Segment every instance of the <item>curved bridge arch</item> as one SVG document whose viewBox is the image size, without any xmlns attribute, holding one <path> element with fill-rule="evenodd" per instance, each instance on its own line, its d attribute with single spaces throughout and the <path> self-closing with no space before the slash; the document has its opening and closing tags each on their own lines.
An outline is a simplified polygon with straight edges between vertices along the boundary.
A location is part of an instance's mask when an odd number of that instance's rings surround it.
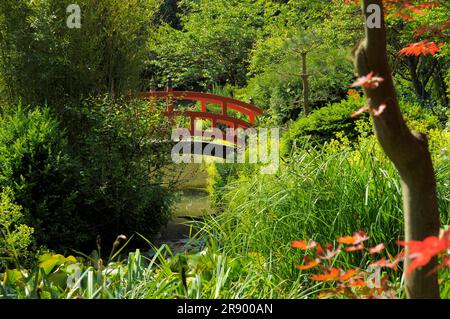
<svg viewBox="0 0 450 319">
<path fill-rule="evenodd" d="M 163 112 L 168 118 L 170 122 L 173 117 L 179 116 L 183 116 L 190 119 L 190 125 L 189 130 L 192 136 L 196 136 L 195 119 L 210 120 L 212 129 L 217 128 L 216 124 L 219 123 L 226 125 L 233 131 L 240 128 L 245 129 L 253 127 L 256 122 L 256 117 L 262 115 L 264 111 L 252 104 L 248 103 L 232 98 L 208 93 L 188 91 L 175 91 L 169 87 L 164 91 L 151 91 L 138 94 L 137 98 L 148 100 L 166 100 L 166 110 Z M 174 103 L 175 100 L 187 100 L 201 103 L 201 111 L 183 110 L 175 110 Z M 221 113 L 215 113 L 207 111 L 207 103 L 217 105 L 221 107 Z M 248 121 L 234 117 L 229 114 L 228 110 L 233 110 L 246 116 Z M 224 154 L 230 152 L 230 146 L 226 146 L 224 150 Z M 200 149 L 204 149 L 208 141 L 203 141 Z M 237 137 L 235 137 L 234 143 L 237 148 Z"/>
</svg>

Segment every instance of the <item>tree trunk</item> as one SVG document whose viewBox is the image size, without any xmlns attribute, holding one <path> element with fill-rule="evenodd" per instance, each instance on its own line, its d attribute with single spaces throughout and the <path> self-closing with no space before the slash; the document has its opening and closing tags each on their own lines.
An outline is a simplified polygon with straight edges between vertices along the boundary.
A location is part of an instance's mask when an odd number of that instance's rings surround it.
<svg viewBox="0 0 450 319">
<path fill-rule="evenodd" d="M 302 75 L 303 89 L 303 101 L 304 113 L 306 117 L 310 112 L 309 101 L 309 84 L 308 80 L 309 74 L 307 74 L 307 65 L 306 61 L 307 57 L 307 52 L 303 52 L 301 53 L 302 63 L 302 72 L 301 77 Z"/>
<path fill-rule="evenodd" d="M 409 56 L 407 57 L 406 57 L 414 89 L 415 92 L 417 97 L 421 100 L 421 103 L 424 99 L 424 89 L 422 84 L 420 81 L 417 68 L 418 64 L 417 57 L 413 56 Z"/>
<path fill-rule="evenodd" d="M 442 74 L 442 69 L 440 64 L 438 60 L 437 62 L 437 66 L 436 71 L 434 74 L 434 79 L 436 87 L 437 94 L 440 101 L 444 106 L 448 106 L 447 90 L 445 83 L 444 78 Z"/>
<path fill-rule="evenodd" d="M 382 104 L 386 104 L 386 109 L 378 116 L 373 116 L 374 129 L 376 136 L 384 151 L 399 172 L 402 187 L 405 225 L 405 241 L 422 240 L 427 236 L 439 236 L 439 217 L 437 205 L 436 185 L 433 167 L 426 136 L 420 133 L 412 133 L 407 127 L 401 114 L 393 83 L 391 72 L 388 62 L 386 47 L 386 30 L 382 5 L 382 0 L 363 0 L 363 13 L 366 20 L 373 12 L 367 12 L 367 7 L 372 4 L 378 5 L 381 10 L 381 28 L 370 28 L 365 24 L 366 37 L 355 53 L 355 66 L 359 76 L 365 76 L 371 71 L 385 79 L 376 90 L 364 89 L 370 109 L 375 110 Z M 437 260 L 433 259 L 428 265 L 405 276 L 406 293 L 408 298 L 439 298 L 439 289 L 436 272 L 428 276 L 429 271 L 437 265 Z M 406 253 L 405 270 L 409 264 L 409 256 L 407 248 Z"/>
</svg>

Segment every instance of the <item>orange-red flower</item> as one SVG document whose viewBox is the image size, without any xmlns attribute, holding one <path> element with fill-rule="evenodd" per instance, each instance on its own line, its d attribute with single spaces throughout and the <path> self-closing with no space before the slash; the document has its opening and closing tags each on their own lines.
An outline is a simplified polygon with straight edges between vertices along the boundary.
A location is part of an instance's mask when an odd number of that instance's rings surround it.
<svg viewBox="0 0 450 319">
<path fill-rule="evenodd" d="M 360 95 L 358 94 L 356 90 L 352 89 L 351 89 L 347 91 L 347 94 L 353 98 L 355 99 L 360 97 Z"/>
</svg>

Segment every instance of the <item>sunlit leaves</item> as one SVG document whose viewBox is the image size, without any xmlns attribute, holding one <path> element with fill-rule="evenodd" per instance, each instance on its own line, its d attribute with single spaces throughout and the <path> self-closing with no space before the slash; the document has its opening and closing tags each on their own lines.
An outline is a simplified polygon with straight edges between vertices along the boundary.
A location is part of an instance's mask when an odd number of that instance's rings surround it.
<svg viewBox="0 0 450 319">
<path fill-rule="evenodd" d="M 320 294 L 318 298 L 326 298 L 337 294 L 352 298 L 395 298 L 394 290 L 389 287 L 387 274 L 381 275 L 381 269 L 386 268 L 397 271 L 399 262 L 405 261 L 406 255 L 403 251 L 393 258 L 382 257 L 375 261 L 370 262 L 367 269 L 351 268 L 346 270 L 338 267 L 339 262 L 337 256 L 343 251 L 349 253 L 356 253 L 367 252 L 371 255 L 380 254 L 386 249 L 383 243 L 367 249 L 364 244 L 369 238 L 366 233 L 359 231 L 350 236 L 343 236 L 336 239 L 338 244 L 337 248 L 330 243 L 325 244 L 326 249 L 314 241 L 314 247 L 310 246 L 312 242 L 300 241 L 300 247 L 311 247 L 304 251 L 315 256 L 306 255 L 303 259 L 303 265 L 296 265 L 296 268 L 302 271 L 316 271 L 308 279 L 319 282 L 331 282 L 336 288 Z M 433 271 L 450 266 L 450 256 L 448 252 L 450 248 L 450 230 L 446 230 L 440 237 L 432 236 L 420 241 L 412 241 L 408 242 L 398 241 L 399 245 L 409 247 L 408 258 L 412 259 L 406 274 L 410 274 L 415 270 L 428 264 L 431 259 L 442 254 L 442 263 Z"/>
<path fill-rule="evenodd" d="M 400 54 L 406 56 L 414 56 L 425 55 L 429 54 L 433 56 L 438 52 L 440 51 L 440 49 L 443 45 L 443 43 L 437 44 L 433 42 L 431 42 L 427 40 L 425 40 L 418 42 L 409 44 L 408 46 L 404 48 L 399 51 Z"/>
</svg>

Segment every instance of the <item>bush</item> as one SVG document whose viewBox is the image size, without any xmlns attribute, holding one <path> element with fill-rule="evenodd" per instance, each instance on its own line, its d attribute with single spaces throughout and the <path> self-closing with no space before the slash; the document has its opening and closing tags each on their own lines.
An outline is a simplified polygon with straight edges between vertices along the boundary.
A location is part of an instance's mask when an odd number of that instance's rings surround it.
<svg viewBox="0 0 450 319">
<path fill-rule="evenodd" d="M 14 197 L 15 202 L 23 208 L 23 222 L 34 228 L 37 245 L 45 244 L 52 248 L 60 247 L 75 246 L 86 238 L 85 224 L 83 218 L 76 212 L 76 202 L 78 194 L 76 190 L 77 182 L 73 171 L 74 165 L 67 152 L 67 141 L 57 121 L 51 117 L 47 108 L 24 111 L 20 106 L 14 114 L 4 115 L 0 120 L 0 189 L 10 189 Z"/>
<path fill-rule="evenodd" d="M 33 236 L 34 229 L 22 223 L 23 215 L 21 211 L 21 207 L 13 203 L 12 193 L 11 189 L 7 188 L 0 195 L 0 271 L 4 268 L 8 268 L 9 266 L 15 264 L 18 268 L 29 256 L 29 252 L 28 248 L 33 241 Z"/>
<path fill-rule="evenodd" d="M 301 118 L 294 122 L 291 127 L 286 133 L 282 140 L 282 152 L 285 153 L 289 151 L 294 144 L 300 140 L 308 139 L 313 145 L 322 144 L 334 138 L 338 132 L 344 132 L 345 136 L 351 140 L 356 138 L 360 132 L 357 125 L 360 120 L 368 121 L 368 114 L 361 115 L 359 118 L 352 118 L 351 114 L 365 104 L 363 98 L 356 98 L 350 97 L 338 103 L 328 105 L 312 112 L 309 116 Z"/>
<path fill-rule="evenodd" d="M 72 153 L 79 161 L 81 205 L 90 228 L 90 236 L 92 243 L 98 233 L 104 240 L 112 242 L 118 234 L 139 232 L 146 236 L 159 230 L 170 218 L 171 195 L 163 185 L 163 167 L 170 162 L 170 143 L 157 143 L 167 135 L 165 129 L 167 119 L 155 108 L 149 107 L 148 102 L 119 99 L 114 100 L 107 96 L 87 100 L 79 107 L 71 108 L 69 118 L 78 119 L 69 125 L 76 128 L 72 143 Z"/>
</svg>

